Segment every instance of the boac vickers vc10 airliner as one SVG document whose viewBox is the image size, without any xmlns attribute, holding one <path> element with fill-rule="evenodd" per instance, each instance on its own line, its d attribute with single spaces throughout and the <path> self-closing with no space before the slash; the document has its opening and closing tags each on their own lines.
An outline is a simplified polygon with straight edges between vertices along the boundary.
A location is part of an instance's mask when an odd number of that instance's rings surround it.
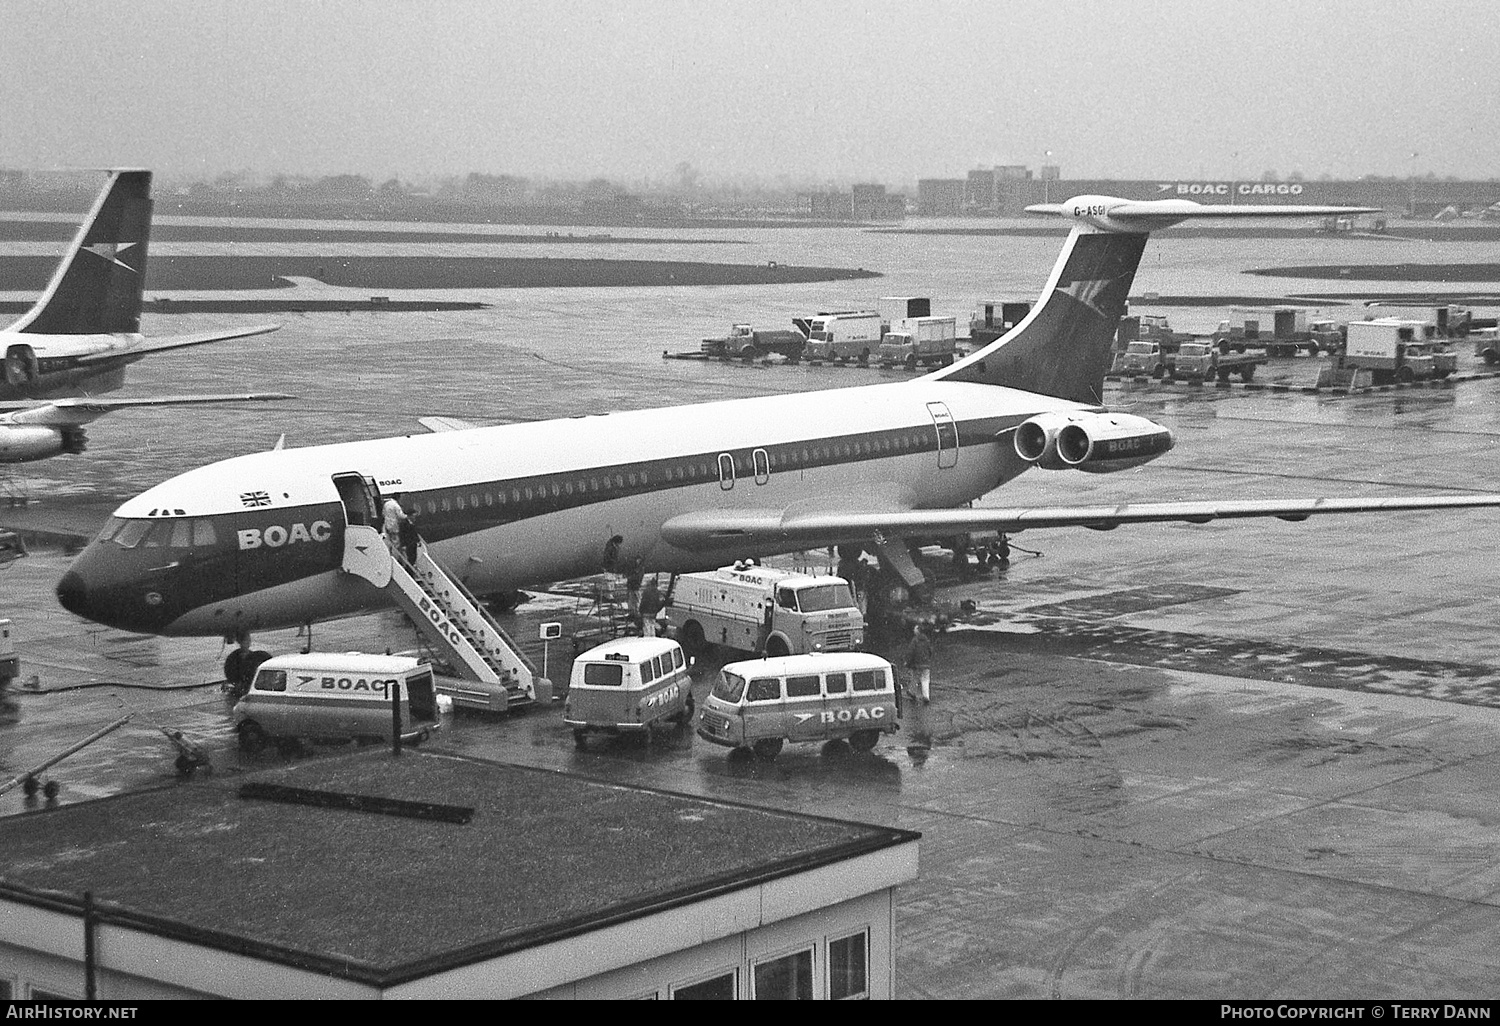
<svg viewBox="0 0 1500 1026">
<path fill-rule="evenodd" d="M 345 570 L 371 540 L 383 492 L 420 511 L 421 530 L 431 556 L 481 594 L 625 567 L 656 571 L 700 570 L 744 558 L 843 544 L 863 544 L 898 557 L 906 541 L 1070 525 L 1106 530 L 1121 524 L 1422 510 L 1500 505 L 1497 495 L 1180 502 L 1093 507 L 971 508 L 967 505 L 1031 468 L 1104 472 L 1139 466 L 1172 448 L 1171 431 L 1142 417 L 1105 410 L 1101 397 L 1113 337 L 1150 231 L 1189 219 L 1364 213 L 1350 208 L 1201 205 L 1189 200 L 1137 201 L 1087 196 L 1034 208 L 1075 222 L 1039 302 L 1011 333 L 948 367 L 905 382 L 263 452 L 228 459 L 179 475 L 124 503 L 63 577 L 56 591 L 66 609 L 105 624 L 141 633 L 236 637 L 386 606 L 390 601 L 370 576 Z"/>
</svg>

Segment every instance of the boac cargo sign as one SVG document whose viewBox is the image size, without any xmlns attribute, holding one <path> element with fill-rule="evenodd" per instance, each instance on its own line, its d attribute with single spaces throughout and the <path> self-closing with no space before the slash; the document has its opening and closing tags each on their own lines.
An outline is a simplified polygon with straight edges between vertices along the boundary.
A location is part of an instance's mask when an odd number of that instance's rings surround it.
<svg viewBox="0 0 1500 1026">
<path fill-rule="evenodd" d="M 1187 197 L 1198 196 L 1214 197 L 1299 196 L 1305 191 L 1303 183 L 1252 182 L 1167 182 L 1157 184 L 1158 193 Z"/>
</svg>

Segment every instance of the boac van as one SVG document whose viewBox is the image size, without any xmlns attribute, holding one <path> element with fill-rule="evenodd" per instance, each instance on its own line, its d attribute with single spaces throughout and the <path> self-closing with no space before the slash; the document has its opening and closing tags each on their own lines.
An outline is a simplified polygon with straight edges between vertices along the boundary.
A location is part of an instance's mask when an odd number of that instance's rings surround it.
<svg viewBox="0 0 1500 1026">
<path fill-rule="evenodd" d="M 854 653 L 808 654 L 736 662 L 724 666 L 710 695 L 705 700 L 696 734 L 707 741 L 733 749 L 749 750 L 768 762 L 776 757 L 785 742 L 816 742 L 847 739 L 851 748 L 861 752 L 874 748 L 882 733 L 893 733 L 899 728 L 895 675 L 891 664 L 874 654 Z"/>
<path fill-rule="evenodd" d="M 272 740 L 294 745 L 298 739 L 339 740 L 379 740 L 391 737 L 393 727 L 392 690 L 400 687 L 401 736 L 407 742 L 422 741 L 438 726 L 438 708 L 431 665 L 413 657 L 356 654 L 311 653 L 270 658 L 261 664 L 247 692 L 237 701 L 232 715 L 241 747 L 253 752 Z"/>
<path fill-rule="evenodd" d="M 630 637 L 607 642 L 585 652 L 575 658 L 563 712 L 564 723 L 573 729 L 576 745 L 583 748 L 587 734 L 597 732 L 614 734 L 647 733 L 659 722 L 669 719 L 682 726 L 692 722 L 694 704 L 686 658 L 677 642 L 664 638 Z"/>
</svg>

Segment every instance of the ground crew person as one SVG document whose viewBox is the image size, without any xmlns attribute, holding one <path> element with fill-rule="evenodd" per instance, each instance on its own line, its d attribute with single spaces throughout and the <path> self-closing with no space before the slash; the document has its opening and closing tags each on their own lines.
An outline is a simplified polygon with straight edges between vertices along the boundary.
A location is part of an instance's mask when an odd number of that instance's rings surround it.
<svg viewBox="0 0 1500 1026">
<path fill-rule="evenodd" d="M 932 647 L 931 642 L 924 631 L 922 623 L 913 623 L 911 640 L 908 645 L 904 659 L 904 665 L 911 673 L 919 687 L 920 700 L 924 704 L 930 703 L 930 686 Z"/>
<path fill-rule="evenodd" d="M 656 637 L 658 624 L 657 615 L 664 606 L 664 602 L 659 590 L 655 577 L 646 582 L 640 594 L 639 605 L 642 633 L 642 637 Z"/>
</svg>

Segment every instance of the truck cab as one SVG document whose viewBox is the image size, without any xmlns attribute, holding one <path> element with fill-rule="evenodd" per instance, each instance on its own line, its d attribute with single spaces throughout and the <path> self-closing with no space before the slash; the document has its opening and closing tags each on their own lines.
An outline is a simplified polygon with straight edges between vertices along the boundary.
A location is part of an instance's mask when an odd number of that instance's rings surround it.
<svg viewBox="0 0 1500 1026">
<path fill-rule="evenodd" d="M 1165 373 L 1165 365 L 1160 344 L 1156 342 L 1142 341 L 1134 341 L 1127 345 L 1122 357 L 1121 372 L 1129 376 L 1148 375 L 1154 378 L 1162 378 Z"/>
</svg>

